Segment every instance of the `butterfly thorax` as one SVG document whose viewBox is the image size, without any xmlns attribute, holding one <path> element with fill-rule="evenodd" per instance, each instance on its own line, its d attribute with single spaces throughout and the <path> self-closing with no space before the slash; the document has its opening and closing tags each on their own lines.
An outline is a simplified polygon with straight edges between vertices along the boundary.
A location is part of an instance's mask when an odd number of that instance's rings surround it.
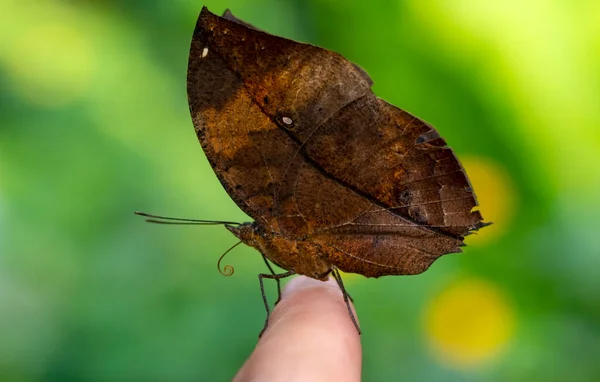
<svg viewBox="0 0 600 382">
<path fill-rule="evenodd" d="M 277 233 L 270 232 L 256 222 L 246 223 L 236 226 L 227 226 L 228 229 L 245 244 L 255 248 L 280 268 L 310 277 L 318 279 L 326 279 L 331 270 L 331 265 L 327 260 L 319 246 L 309 241 L 292 239 L 287 238 Z"/>
</svg>

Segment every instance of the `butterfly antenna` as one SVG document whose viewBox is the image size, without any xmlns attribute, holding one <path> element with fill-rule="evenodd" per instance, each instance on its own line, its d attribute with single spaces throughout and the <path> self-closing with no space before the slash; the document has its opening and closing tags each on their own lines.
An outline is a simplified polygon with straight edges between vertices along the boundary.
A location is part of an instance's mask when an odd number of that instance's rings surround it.
<svg viewBox="0 0 600 382">
<path fill-rule="evenodd" d="M 134 214 L 141 216 L 146 217 L 146 222 L 161 224 L 191 225 L 241 225 L 241 223 L 228 221 L 222 221 L 202 220 L 194 219 L 176 218 L 150 214 L 138 211 L 135 211 Z"/>
<path fill-rule="evenodd" d="M 239 241 L 222 254 L 219 259 L 217 263 L 217 268 L 219 272 L 220 273 L 224 276 L 229 276 L 233 275 L 234 271 L 234 270 L 233 266 L 229 265 L 225 265 L 224 268 L 221 268 L 221 262 L 226 255 L 232 250 L 240 244 L 243 242 Z"/>
</svg>

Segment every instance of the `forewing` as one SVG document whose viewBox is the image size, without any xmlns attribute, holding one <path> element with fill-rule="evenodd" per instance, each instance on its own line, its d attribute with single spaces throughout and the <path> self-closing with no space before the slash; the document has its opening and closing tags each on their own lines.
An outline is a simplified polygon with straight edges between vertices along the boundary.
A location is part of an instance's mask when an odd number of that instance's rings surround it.
<svg viewBox="0 0 600 382">
<path fill-rule="evenodd" d="M 290 127 L 303 132 L 324 122 L 346 105 L 369 92 L 369 83 L 361 71 L 338 54 L 311 45 L 298 43 L 246 27 L 231 15 L 229 20 L 214 15 L 203 7 L 192 40 L 188 70 L 188 96 L 191 114 L 198 137 L 211 164 L 221 182 L 235 202 L 249 215 L 256 220 L 261 220 L 273 229 L 292 236 L 305 234 L 304 220 L 297 216 L 292 194 L 296 176 L 305 159 L 299 153 L 301 144 L 286 132 Z M 280 217 L 279 222 L 274 221 L 274 216 Z M 331 81 L 322 81 L 325 76 Z"/>
</svg>

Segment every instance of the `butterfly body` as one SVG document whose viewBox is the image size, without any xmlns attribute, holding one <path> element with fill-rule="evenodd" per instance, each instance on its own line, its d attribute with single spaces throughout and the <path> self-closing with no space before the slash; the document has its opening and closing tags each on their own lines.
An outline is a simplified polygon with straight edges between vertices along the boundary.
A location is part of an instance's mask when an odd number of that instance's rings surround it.
<svg viewBox="0 0 600 382">
<path fill-rule="evenodd" d="M 242 224 L 238 227 L 230 226 L 228 228 L 232 233 L 246 244 L 256 249 L 277 266 L 297 274 L 305 275 L 316 279 L 325 280 L 328 276 L 332 269 L 332 264 L 328 261 L 325 250 L 309 240 L 302 240 L 290 239 L 276 233 L 269 233 L 255 222 Z"/>
</svg>

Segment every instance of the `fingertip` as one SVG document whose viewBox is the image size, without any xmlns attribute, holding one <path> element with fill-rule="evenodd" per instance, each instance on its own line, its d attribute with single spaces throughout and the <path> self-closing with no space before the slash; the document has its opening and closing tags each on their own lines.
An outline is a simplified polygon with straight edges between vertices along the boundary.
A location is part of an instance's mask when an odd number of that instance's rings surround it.
<svg viewBox="0 0 600 382">
<path fill-rule="evenodd" d="M 325 380 L 360 380 L 362 354 L 359 334 L 351 319 L 341 292 L 335 280 L 319 281 L 302 276 L 298 276 L 291 280 L 284 289 L 282 299 L 272 312 L 268 327 L 261 338 L 255 350 L 238 375 L 254 375 L 267 380 L 310 380 L 316 381 Z"/>
<path fill-rule="evenodd" d="M 339 288 L 336 283 L 334 279 L 329 278 L 325 281 L 323 281 L 303 276 L 298 276 L 291 279 L 285 286 L 282 293 L 282 298 L 286 298 L 295 293 L 311 288 L 331 288 L 339 292 Z"/>
<path fill-rule="evenodd" d="M 312 330 L 320 330 L 318 325 L 313 325 L 319 322 L 323 324 L 332 323 L 342 332 L 346 331 L 350 326 L 352 330 L 348 333 L 359 335 L 352 321 L 341 290 L 333 277 L 323 281 L 303 276 L 297 276 L 288 282 L 282 291 L 282 299 L 272 312 L 266 333 L 278 326 L 280 321 L 284 319 L 291 324 L 297 325 L 297 327 L 306 327 Z M 353 304 L 349 303 L 354 316 L 358 320 Z"/>
</svg>

